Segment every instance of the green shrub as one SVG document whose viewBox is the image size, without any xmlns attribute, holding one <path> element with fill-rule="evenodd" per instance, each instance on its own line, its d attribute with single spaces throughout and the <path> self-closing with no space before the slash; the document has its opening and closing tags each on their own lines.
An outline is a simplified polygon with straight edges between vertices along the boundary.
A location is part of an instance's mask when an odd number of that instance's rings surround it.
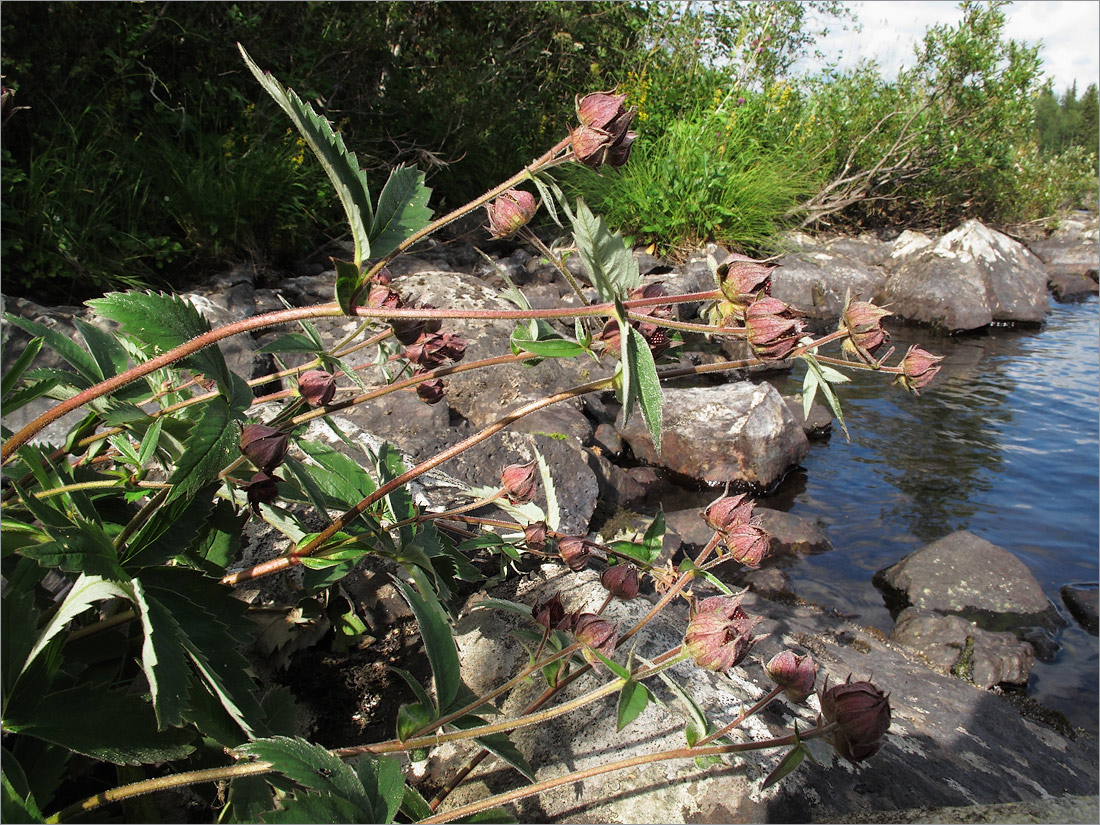
<svg viewBox="0 0 1100 825">
<path fill-rule="evenodd" d="M 756 95 L 742 106 L 728 99 L 722 106 L 674 122 L 665 133 L 639 141 L 629 164 L 617 173 L 598 175 L 587 170 L 562 169 L 566 185 L 605 215 L 610 223 L 642 241 L 656 243 L 661 252 L 686 252 L 709 240 L 746 249 L 762 249 L 787 222 L 787 213 L 814 191 L 812 171 L 804 166 L 793 148 L 800 140 L 793 130 L 782 139 L 763 140 L 762 131 L 780 132 L 783 127 L 781 110 L 775 106 L 775 95 Z"/>
</svg>

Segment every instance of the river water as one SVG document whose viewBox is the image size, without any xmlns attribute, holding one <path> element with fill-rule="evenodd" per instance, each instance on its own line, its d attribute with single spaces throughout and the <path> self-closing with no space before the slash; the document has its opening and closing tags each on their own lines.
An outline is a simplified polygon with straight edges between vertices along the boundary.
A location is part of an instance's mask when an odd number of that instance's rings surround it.
<svg viewBox="0 0 1100 825">
<path fill-rule="evenodd" d="M 1057 637 L 1062 647 L 1051 663 L 1037 662 L 1027 687 L 1029 695 L 1066 715 L 1073 725 L 1098 731 L 1098 639 L 1081 628 L 1064 607 L 1059 590 L 1066 583 L 1098 581 L 1100 430 L 1100 303 L 1095 296 L 1081 303 L 1055 303 L 1042 328 L 993 328 L 984 333 L 949 337 L 910 327 L 892 328 L 895 358 L 914 342 L 946 358 L 936 379 L 918 398 L 892 385 L 888 377 L 857 371 L 840 392 L 850 443 L 836 425 L 827 441 L 813 441 L 800 469 L 791 473 L 773 494 L 758 503 L 819 521 L 836 547 L 835 551 L 803 557 L 786 569 L 798 596 L 858 617 L 854 621 L 889 632 L 894 622 L 871 578 L 874 572 L 948 533 L 964 528 L 1011 552 L 1026 564 L 1069 624 Z M 801 391 L 801 369 L 784 378 L 768 378 L 785 396 Z"/>
</svg>

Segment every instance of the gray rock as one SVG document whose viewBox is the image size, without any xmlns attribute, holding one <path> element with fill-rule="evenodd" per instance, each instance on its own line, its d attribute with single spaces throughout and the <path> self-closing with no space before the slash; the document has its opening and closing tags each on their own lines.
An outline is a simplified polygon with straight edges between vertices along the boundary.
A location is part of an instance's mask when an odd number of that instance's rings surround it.
<svg viewBox="0 0 1100 825">
<path fill-rule="evenodd" d="M 910 238 L 907 243 L 895 248 L 894 257 L 902 262 L 877 293 L 878 303 L 888 306 L 900 317 L 925 323 L 941 324 L 951 330 L 977 329 L 995 321 L 1040 322 L 1050 308 L 1046 288 L 1046 272 L 1040 260 L 1022 245 L 1007 236 L 989 229 L 977 221 L 971 219 L 932 245 L 922 245 L 919 239 Z"/>
<path fill-rule="evenodd" d="M 826 246 L 828 252 L 857 262 L 867 267 L 874 267 L 883 266 L 891 251 L 891 245 L 868 233 L 863 233 L 857 236 L 840 236 L 827 241 Z"/>
<path fill-rule="evenodd" d="M 771 274 L 772 296 L 784 301 L 812 317 L 832 319 L 841 317 L 847 296 L 869 300 L 882 289 L 887 277 L 885 270 L 839 254 L 819 249 L 784 255 L 779 261 L 779 265 Z"/>
<path fill-rule="evenodd" d="M 1012 630 L 1031 625 L 1056 628 L 1064 623 L 1027 567 L 1010 552 L 964 530 L 949 535 L 923 547 L 891 566 L 875 573 L 873 583 L 884 591 L 889 602 L 962 615 L 975 620 L 984 628 L 997 631 Z"/>
<path fill-rule="evenodd" d="M 749 593 L 743 603 L 748 614 L 766 616 L 756 630 L 769 634 L 741 665 L 719 676 L 682 662 L 669 672 L 718 726 L 731 720 L 742 706 L 760 698 L 770 686 L 759 665 L 785 646 L 809 649 L 822 667 L 818 683 L 869 678 L 890 694 L 893 723 L 882 750 L 856 771 L 816 742 L 809 744 L 821 765 L 804 762 L 795 775 L 764 791 L 760 783 L 782 758 L 779 752 L 751 751 L 739 755 L 730 768 L 695 766 L 690 760 L 649 764 L 571 782 L 513 804 L 518 821 L 655 822 L 848 822 L 874 816 L 895 822 L 887 813 L 932 806 L 998 804 L 1096 793 L 1097 771 L 1094 741 L 1073 741 L 1022 716 L 1002 698 L 940 674 L 882 642 L 879 636 L 808 606 L 769 602 Z M 649 686 L 666 704 L 650 706 L 622 732 L 617 731 L 614 695 L 567 716 L 515 731 L 511 737 L 541 781 L 632 756 L 684 746 L 682 707 L 656 679 Z M 529 661 L 527 651 L 511 633 L 531 622 L 511 612 L 475 609 L 476 596 L 457 625 L 457 642 L 470 689 L 481 695 L 504 682 Z M 531 581 L 505 583 L 487 594 L 531 605 L 559 591 L 567 609 L 594 609 L 605 597 L 593 571 L 571 574 L 548 564 Z M 733 734 L 738 741 L 759 741 L 789 732 L 793 719 L 803 732 L 814 724 L 819 702 L 815 696 L 799 707 L 777 700 Z M 647 660 L 681 643 L 686 609 L 671 605 L 629 643 Z M 443 810 L 524 784 L 516 772 L 498 765 L 472 777 L 449 798 Z M 439 783 L 464 763 L 470 749 L 446 744 L 432 751 L 426 779 Z M 613 601 L 604 615 L 625 627 L 649 610 L 653 599 L 643 596 L 631 602 Z M 519 686 L 501 702 L 504 713 L 516 713 L 540 693 L 546 685 L 536 682 Z M 589 674 L 566 689 L 562 700 L 573 698 L 608 680 Z"/>
<path fill-rule="evenodd" d="M 911 607 L 901 612 L 890 635 L 890 640 L 921 653 L 927 660 L 944 672 L 972 682 L 979 687 L 986 689 L 998 684 L 1026 685 L 1034 662 L 1032 645 L 1020 641 L 1011 633 L 985 631 L 959 616 L 942 614 L 935 611 Z"/>
<path fill-rule="evenodd" d="M 834 546 L 819 523 L 812 519 L 785 512 L 763 507 L 756 507 L 753 512 L 760 517 L 762 527 L 769 535 L 769 556 L 822 553 L 833 550 Z"/>
<path fill-rule="evenodd" d="M 1097 635 L 1100 628 L 1100 620 L 1098 620 L 1098 608 L 1100 608 L 1100 585 L 1094 584 L 1076 584 L 1066 585 L 1061 588 L 1062 599 L 1073 616 L 1091 635 Z"/>
<path fill-rule="evenodd" d="M 620 432 L 641 460 L 708 483 L 735 482 L 764 489 L 776 482 L 806 454 L 807 438 L 772 385 L 739 382 L 715 387 L 665 390 L 661 454 L 657 455 L 642 416 L 637 413 Z"/>
</svg>

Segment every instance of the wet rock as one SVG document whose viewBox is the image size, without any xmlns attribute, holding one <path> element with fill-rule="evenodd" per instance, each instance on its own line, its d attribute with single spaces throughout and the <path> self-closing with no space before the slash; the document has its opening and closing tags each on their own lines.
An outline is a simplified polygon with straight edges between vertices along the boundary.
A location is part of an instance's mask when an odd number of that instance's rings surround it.
<svg viewBox="0 0 1100 825">
<path fill-rule="evenodd" d="M 1026 685 L 1034 662 L 1032 645 L 1019 641 L 1013 633 L 985 631 L 959 616 L 941 614 L 936 611 L 910 607 L 901 613 L 890 635 L 890 640 L 920 653 L 943 672 L 967 680 L 984 689 L 1000 684 Z"/>
<path fill-rule="evenodd" d="M 1094 741 L 1071 741 L 1053 730 L 1023 717 L 1003 698 L 938 673 L 869 632 L 809 606 L 767 601 L 750 592 L 742 602 L 747 613 L 766 617 L 755 631 L 769 634 L 742 664 L 720 677 L 683 662 L 669 672 L 718 726 L 730 721 L 742 706 L 759 698 L 771 687 L 759 664 L 784 647 L 810 651 L 821 665 L 818 683 L 868 678 L 890 694 L 893 722 L 882 750 L 856 771 L 816 742 L 809 744 L 821 765 L 804 762 L 797 774 L 764 791 L 760 783 L 782 758 L 779 752 L 751 751 L 739 755 L 728 770 L 719 765 L 701 769 L 688 760 L 650 764 L 580 780 L 513 804 L 519 821 L 658 822 L 851 822 L 874 816 L 893 822 L 888 812 L 933 806 L 993 804 L 1095 793 L 1097 774 Z M 655 679 L 647 686 L 666 702 L 651 705 L 624 730 L 617 731 L 614 695 L 576 713 L 514 732 L 511 737 L 540 780 L 645 753 L 684 746 L 684 716 L 664 685 Z M 457 626 L 457 643 L 470 689 L 482 694 L 502 683 L 528 662 L 528 653 L 511 631 L 531 624 L 524 617 L 504 611 L 475 609 L 480 595 L 472 599 Z M 547 564 L 528 581 L 507 581 L 484 595 L 532 604 L 560 592 L 567 609 L 593 609 L 605 598 L 594 571 L 572 574 Z M 789 732 L 793 721 L 804 731 L 814 724 L 819 704 L 815 695 L 797 707 L 778 699 L 736 732 L 739 741 L 760 740 Z M 675 604 L 633 639 L 639 656 L 650 658 L 681 643 L 687 609 Z M 447 800 L 443 810 L 522 785 L 517 772 L 502 768 L 476 775 Z M 465 762 L 470 749 L 446 745 L 432 750 L 428 780 L 441 782 Z M 630 602 L 612 601 L 605 615 L 625 628 L 651 608 L 654 598 L 644 595 Z M 504 713 L 519 712 L 545 685 L 534 683 L 519 687 L 502 702 Z M 606 680 L 587 675 L 566 689 L 563 700 L 582 694 Z"/>
<path fill-rule="evenodd" d="M 1094 584 L 1074 584 L 1066 585 L 1061 588 L 1061 595 L 1063 600 L 1073 617 L 1092 635 L 1097 635 L 1100 628 L 1100 620 L 1098 620 L 1098 608 L 1100 608 L 1100 585 Z"/>
<path fill-rule="evenodd" d="M 833 417 L 827 408 L 815 400 L 811 405 L 809 416 L 806 418 L 802 396 L 801 394 L 794 396 L 784 396 L 784 400 L 795 419 L 800 425 L 809 439 L 823 439 L 831 433 Z"/>
<path fill-rule="evenodd" d="M 776 482 L 805 455 L 808 446 L 806 437 L 775 389 L 769 385 L 740 382 L 716 387 L 665 390 L 661 455 L 657 454 L 641 414 L 636 414 L 619 432 L 641 460 L 708 483 L 735 482 L 764 489 Z"/>
<path fill-rule="evenodd" d="M 997 631 L 1012 630 L 1032 625 L 1058 629 L 1064 623 L 1027 567 L 1010 552 L 964 530 L 949 535 L 910 554 L 897 563 L 874 574 L 873 581 L 884 593 L 888 603 L 897 607 L 908 606 L 959 614 L 975 620 L 984 628 Z"/>
<path fill-rule="evenodd" d="M 769 535 L 769 556 L 822 553 L 833 550 L 834 546 L 820 525 L 815 520 L 785 512 L 757 506 L 753 512 L 760 517 L 762 527 Z"/>
<path fill-rule="evenodd" d="M 793 597 L 794 593 L 790 576 L 783 570 L 773 567 L 767 567 L 756 570 L 745 569 L 737 579 L 736 584 L 741 587 L 748 587 L 750 591 L 766 599 L 774 600 Z"/>
<path fill-rule="evenodd" d="M 888 306 L 899 317 L 926 323 L 939 324 L 951 330 L 977 329 L 994 321 L 1041 322 L 1049 308 L 1046 272 L 1040 260 L 1025 247 L 1007 236 L 992 230 L 975 220 L 971 220 L 944 236 L 935 245 L 922 245 L 914 239 L 893 252 L 897 268 L 876 295 L 878 303 Z"/>
</svg>

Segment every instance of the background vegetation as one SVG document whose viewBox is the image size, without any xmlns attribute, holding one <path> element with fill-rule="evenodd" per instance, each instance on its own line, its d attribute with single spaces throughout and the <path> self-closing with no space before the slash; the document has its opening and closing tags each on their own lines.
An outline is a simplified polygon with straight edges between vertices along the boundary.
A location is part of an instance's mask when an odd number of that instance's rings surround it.
<svg viewBox="0 0 1100 825">
<path fill-rule="evenodd" d="M 17 92 L 5 105 L 2 196 L 4 292 L 67 300 L 134 284 L 170 285 L 232 259 L 285 265 L 317 250 L 341 230 L 328 182 L 270 103 L 259 98 L 237 57 L 236 40 L 319 107 L 376 177 L 402 161 L 426 172 L 436 211 L 464 202 L 531 157 L 568 119 L 574 93 L 618 86 L 638 109 L 639 140 L 630 163 L 617 176 L 576 171 L 563 182 L 625 232 L 674 252 L 710 239 L 756 251 L 767 250 L 781 227 L 908 225 L 940 229 L 967 215 L 998 224 L 1042 219 L 1096 191 L 1097 87 L 1056 98 L 1033 49 L 1005 39 L 1001 3 L 965 3 L 962 24 L 929 29 L 913 68 L 890 80 L 872 63 L 841 72 L 810 59 L 827 25 L 852 23 L 842 3 L 656 4 L 606 2 L 304 4 L 232 3 L 97 4 L 6 3 L 2 25 L 4 86 Z"/>
</svg>

